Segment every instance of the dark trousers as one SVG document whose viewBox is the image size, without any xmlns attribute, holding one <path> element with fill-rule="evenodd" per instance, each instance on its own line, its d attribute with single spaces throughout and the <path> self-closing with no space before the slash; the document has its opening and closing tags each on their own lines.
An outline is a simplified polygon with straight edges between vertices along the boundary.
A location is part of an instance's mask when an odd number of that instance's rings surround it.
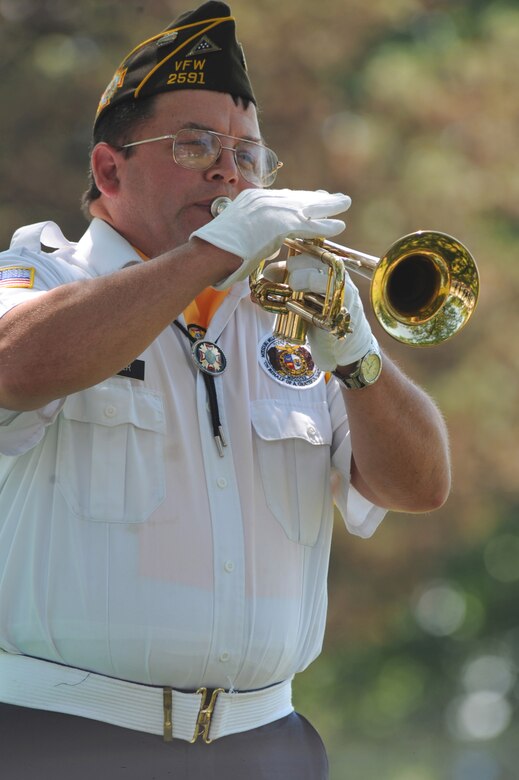
<svg viewBox="0 0 519 780">
<path fill-rule="evenodd" d="M 165 780 L 170 777 L 179 780 L 302 780 L 326 780 L 328 776 L 328 762 L 325 749 L 318 734 L 305 718 L 295 713 L 260 728 L 221 738 L 207 745 L 199 739 L 194 745 L 178 739 L 166 744 L 160 737 L 118 727 L 80 717 L 13 706 L 0 703 L 0 775 L 3 780 L 134 780 Z"/>
</svg>

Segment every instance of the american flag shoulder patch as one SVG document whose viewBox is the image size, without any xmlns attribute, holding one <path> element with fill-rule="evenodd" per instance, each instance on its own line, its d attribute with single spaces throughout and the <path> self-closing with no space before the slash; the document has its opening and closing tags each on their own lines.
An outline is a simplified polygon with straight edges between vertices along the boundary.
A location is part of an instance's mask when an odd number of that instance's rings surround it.
<svg viewBox="0 0 519 780">
<path fill-rule="evenodd" d="M 12 266 L 8 267 L 0 268 L 0 288 L 32 288 L 34 284 L 35 269 L 33 267 L 17 266 Z"/>
</svg>

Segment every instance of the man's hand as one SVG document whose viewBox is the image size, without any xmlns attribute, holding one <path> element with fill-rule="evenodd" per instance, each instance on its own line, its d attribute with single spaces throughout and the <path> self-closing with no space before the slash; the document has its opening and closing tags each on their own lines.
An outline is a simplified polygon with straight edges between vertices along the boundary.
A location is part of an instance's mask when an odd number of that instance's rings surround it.
<svg viewBox="0 0 519 780">
<path fill-rule="evenodd" d="M 306 191 L 249 189 L 242 192 L 212 221 L 192 233 L 191 237 L 199 238 L 241 258 L 243 263 L 236 271 L 216 285 L 216 289 L 226 289 L 236 282 L 247 278 L 262 260 L 276 254 L 286 238 L 300 238 L 333 237 L 345 229 L 344 221 L 329 218 L 347 210 L 352 202 L 349 196 L 340 193 L 330 194 L 324 191 L 310 192 Z"/>
<path fill-rule="evenodd" d="M 308 331 L 308 338 L 314 362 L 324 371 L 333 371 L 338 366 L 345 366 L 354 363 L 367 353 L 374 338 L 368 321 L 365 315 L 362 302 L 357 288 L 346 273 L 344 304 L 349 312 L 351 319 L 350 327 L 352 332 L 341 338 L 337 338 L 321 328 L 311 326 Z M 328 273 L 328 266 L 315 257 L 305 253 L 287 258 L 287 269 L 289 273 L 288 283 L 294 291 L 309 291 L 321 294 L 326 292 Z"/>
</svg>

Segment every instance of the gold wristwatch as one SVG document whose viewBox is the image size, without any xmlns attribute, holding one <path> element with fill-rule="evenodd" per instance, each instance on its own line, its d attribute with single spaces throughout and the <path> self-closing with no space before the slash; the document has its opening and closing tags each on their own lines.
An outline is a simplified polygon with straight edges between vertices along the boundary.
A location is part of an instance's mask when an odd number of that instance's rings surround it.
<svg viewBox="0 0 519 780">
<path fill-rule="evenodd" d="M 368 352 L 355 363 L 352 371 L 348 374 L 343 374 L 339 372 L 339 366 L 333 373 L 343 385 L 349 389 L 360 389 L 374 384 L 379 377 L 382 369 L 382 360 L 380 350 L 376 341 L 373 340 Z"/>
</svg>

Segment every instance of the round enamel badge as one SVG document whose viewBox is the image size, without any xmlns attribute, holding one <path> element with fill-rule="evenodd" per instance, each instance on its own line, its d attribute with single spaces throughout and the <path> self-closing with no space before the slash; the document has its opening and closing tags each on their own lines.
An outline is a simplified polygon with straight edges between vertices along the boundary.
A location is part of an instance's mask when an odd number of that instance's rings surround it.
<svg viewBox="0 0 519 780">
<path fill-rule="evenodd" d="M 282 338 L 271 335 L 259 344 L 259 360 L 262 367 L 274 380 L 282 384 L 300 388 L 308 388 L 313 386 L 320 380 L 323 373 L 315 364 L 309 350 L 306 345 L 296 345 Z"/>
<path fill-rule="evenodd" d="M 192 353 L 194 361 L 198 368 L 203 372 L 213 376 L 222 374 L 226 367 L 226 359 L 224 353 L 217 345 L 212 342 L 204 340 L 199 340 L 192 345 Z"/>
</svg>

